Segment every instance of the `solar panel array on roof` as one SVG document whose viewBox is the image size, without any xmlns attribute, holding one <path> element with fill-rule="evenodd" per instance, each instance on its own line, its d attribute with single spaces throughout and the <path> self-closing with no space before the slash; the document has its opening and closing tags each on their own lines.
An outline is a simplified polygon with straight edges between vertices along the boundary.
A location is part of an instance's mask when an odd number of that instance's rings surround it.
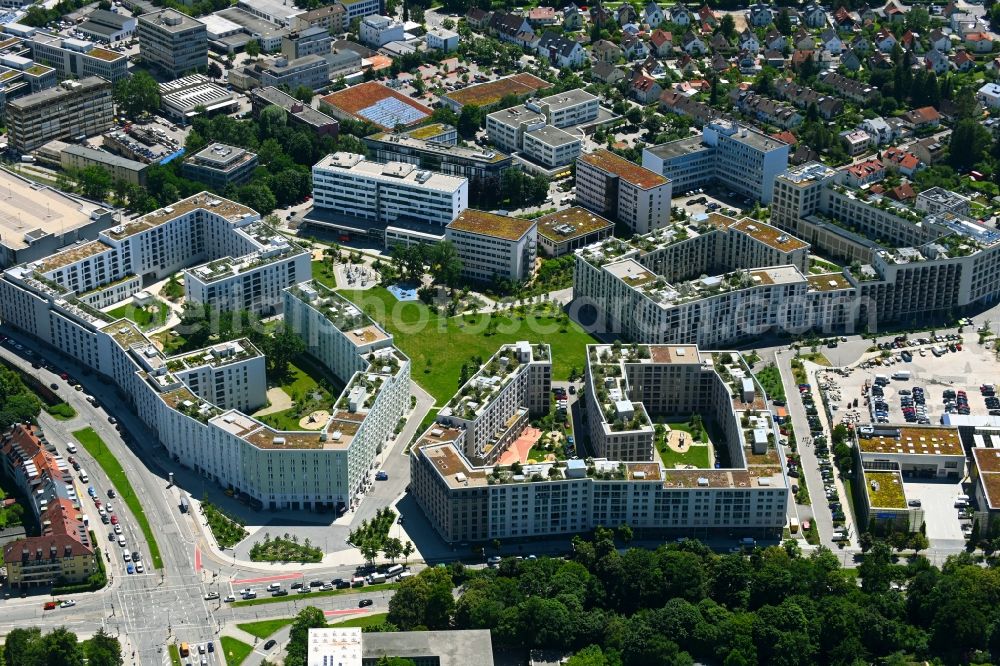
<svg viewBox="0 0 1000 666">
<path fill-rule="evenodd" d="M 428 117 L 426 113 L 400 100 L 391 97 L 380 100 L 371 106 L 356 111 L 358 115 L 382 127 L 392 128 L 398 125 L 409 125 L 419 122 Z"/>
</svg>

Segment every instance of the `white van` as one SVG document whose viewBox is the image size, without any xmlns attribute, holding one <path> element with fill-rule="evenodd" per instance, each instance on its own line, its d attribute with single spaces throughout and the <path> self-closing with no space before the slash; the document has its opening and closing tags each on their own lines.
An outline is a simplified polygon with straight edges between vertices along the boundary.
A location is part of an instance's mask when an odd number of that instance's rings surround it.
<svg viewBox="0 0 1000 666">
<path fill-rule="evenodd" d="M 740 540 L 740 545 L 744 547 L 751 547 L 751 548 L 756 546 L 756 540 L 751 537 L 745 537 Z"/>
<path fill-rule="evenodd" d="M 385 574 L 387 578 L 390 578 L 396 576 L 404 571 L 404 566 L 400 564 L 394 564 L 387 570 Z"/>
<path fill-rule="evenodd" d="M 88 483 L 89 481 L 89 477 L 86 472 L 82 467 L 79 471 L 79 478 L 82 483 Z"/>
<path fill-rule="evenodd" d="M 380 584 L 386 582 L 386 575 L 379 573 L 372 573 L 368 578 L 368 584 Z"/>
<path fill-rule="evenodd" d="M 67 450 L 70 454 L 74 454 L 77 452 L 77 448 L 75 444 L 71 443 L 70 443 L 68 444 L 67 445 Z"/>
</svg>

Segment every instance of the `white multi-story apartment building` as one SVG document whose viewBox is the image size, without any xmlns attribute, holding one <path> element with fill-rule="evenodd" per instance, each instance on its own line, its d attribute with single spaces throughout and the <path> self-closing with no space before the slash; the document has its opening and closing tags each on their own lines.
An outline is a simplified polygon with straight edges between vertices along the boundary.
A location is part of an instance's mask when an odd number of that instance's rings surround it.
<svg viewBox="0 0 1000 666">
<path fill-rule="evenodd" d="M 644 234 L 668 224 L 670 219 L 672 192 L 671 182 L 659 173 L 639 166 L 609 151 L 601 149 L 581 156 L 577 161 L 576 177 L 577 201 L 585 207 L 627 225 L 633 233 Z"/>
<path fill-rule="evenodd" d="M 789 145 L 751 128 L 726 120 L 713 120 L 703 127 L 702 135 L 678 140 L 644 149 L 642 166 L 671 179 L 675 191 L 687 191 L 716 181 L 742 195 L 765 204 L 769 204 L 775 178 L 788 168 Z"/>
<path fill-rule="evenodd" d="M 700 537 L 737 533 L 770 538 L 779 536 L 786 522 L 786 506 L 789 485 L 769 414 L 753 409 L 753 402 L 734 410 L 730 382 L 749 378 L 749 370 L 736 353 L 701 353 L 696 347 L 592 345 L 588 347 L 589 366 L 585 384 L 591 421 L 600 421 L 606 392 L 625 390 L 622 400 L 631 400 L 638 412 L 689 418 L 693 410 L 714 425 L 713 444 L 719 466 L 700 469 L 670 469 L 659 460 L 651 461 L 654 429 L 648 428 L 643 452 L 633 460 L 600 458 L 507 467 L 470 458 L 470 430 L 440 418 L 411 449 L 411 486 L 415 499 L 439 534 L 448 542 L 520 539 L 584 533 L 600 525 L 624 524 L 661 533 Z M 742 419 L 753 425 L 753 443 L 744 441 Z M 772 463 L 748 462 L 750 452 L 761 454 Z M 646 381 L 647 374 L 662 381 Z"/>
<path fill-rule="evenodd" d="M 224 257 L 184 271 L 185 295 L 190 302 L 208 304 L 217 310 L 243 310 L 267 316 L 275 315 L 282 307 L 284 289 L 311 276 L 311 253 L 261 223 L 238 231 L 249 235 L 256 247 L 252 253 L 239 257 Z"/>
<path fill-rule="evenodd" d="M 856 286 L 859 299 L 858 314 L 872 331 L 881 322 L 916 322 L 929 313 L 953 313 L 981 308 L 1000 298 L 1000 233 L 958 213 L 943 209 L 931 214 L 879 195 L 843 186 L 843 174 L 816 163 L 789 170 L 776 179 L 770 217 L 775 225 L 809 241 L 830 256 L 855 264 L 849 275 Z M 928 206 L 948 198 L 932 192 L 922 204 Z"/>
<path fill-rule="evenodd" d="M 343 6 L 346 10 L 345 27 L 350 26 L 353 20 L 357 18 L 359 19 L 367 16 L 380 14 L 384 9 L 382 0 L 339 0 L 338 4 Z"/>
<path fill-rule="evenodd" d="M 328 209 L 340 215 L 382 223 L 408 221 L 441 226 L 445 226 L 468 207 L 468 179 L 439 174 L 420 169 L 412 164 L 393 162 L 382 164 L 366 160 L 362 155 L 338 152 L 326 156 L 313 167 L 313 188 L 314 206 L 320 209 Z"/>
<path fill-rule="evenodd" d="M 854 304 L 852 287 L 841 275 L 805 277 L 809 245 L 765 223 L 714 214 L 695 220 L 693 224 L 676 224 L 640 238 L 636 243 L 612 239 L 576 251 L 577 261 L 574 273 L 574 296 L 581 305 L 593 306 L 597 315 L 596 329 L 629 340 L 650 343 L 694 343 L 704 346 L 718 346 L 778 329 L 791 332 L 828 328 L 844 317 L 832 296 L 837 295 Z"/>
<path fill-rule="evenodd" d="M 599 98 L 581 89 L 576 89 L 525 102 L 525 108 L 545 116 L 548 124 L 561 129 L 592 122 L 598 119 L 600 109 Z"/>
<path fill-rule="evenodd" d="M 368 480 L 376 453 L 392 436 L 409 403 L 409 360 L 392 346 L 392 338 L 352 305 L 322 287 L 305 282 L 284 291 L 285 322 L 305 340 L 311 353 L 346 385 L 325 422 L 304 424 L 301 430 L 280 432 L 239 411 L 264 404 L 266 385 L 261 354 L 245 339 L 217 345 L 185 355 L 166 358 L 130 320 L 114 318 L 86 304 L 67 283 L 73 261 L 88 261 L 98 270 L 92 249 L 86 258 L 58 261 L 52 265 L 30 264 L 7 269 L 0 279 L 0 314 L 5 322 L 39 338 L 101 374 L 118 389 L 123 401 L 155 434 L 171 455 L 201 474 L 266 509 L 321 509 L 354 505 Z M 245 247 L 250 242 L 237 231 L 260 216 L 241 205 L 202 194 L 175 204 L 168 215 L 164 210 L 137 219 L 112 234 L 134 240 L 155 231 L 172 230 L 169 222 L 180 218 L 200 232 L 181 241 L 177 232 L 162 241 L 192 247 L 192 238 L 204 239 L 198 253 Z M 148 264 L 128 255 L 152 251 L 146 244 L 118 246 L 122 265 Z M 105 276 L 116 274 L 105 264 Z"/>
<path fill-rule="evenodd" d="M 537 249 L 537 222 L 472 209 L 466 209 L 446 227 L 445 238 L 453 243 L 463 263 L 463 275 L 478 281 L 489 281 L 502 278 L 520 282 L 528 279 L 533 275 Z"/>
<path fill-rule="evenodd" d="M 437 422 L 445 427 L 462 429 L 466 432 L 464 455 L 474 460 L 493 462 L 523 430 L 529 417 L 548 414 L 551 386 L 551 351 L 548 345 L 532 345 L 524 340 L 516 343 L 502 346 L 463 386 L 455 397 L 439 411 Z"/>
</svg>

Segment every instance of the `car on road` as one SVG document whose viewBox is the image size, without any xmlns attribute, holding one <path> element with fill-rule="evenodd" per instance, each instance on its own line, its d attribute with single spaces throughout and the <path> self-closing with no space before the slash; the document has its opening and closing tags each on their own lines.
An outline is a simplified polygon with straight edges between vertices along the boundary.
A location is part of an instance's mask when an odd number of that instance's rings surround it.
<svg viewBox="0 0 1000 666">
<path fill-rule="evenodd" d="M 127 567 L 127 573 L 130 574 L 134 574 L 135 572 L 135 568 L 133 564 L 128 562 Z"/>
<path fill-rule="evenodd" d="M 132 558 L 131 559 L 131 554 L 130 552 L 126 550 L 123 554 L 123 560 L 126 562 L 130 562 Z"/>
<path fill-rule="evenodd" d="M 90 497 L 96 497 L 96 493 L 95 489 L 91 486 L 89 486 L 87 491 Z"/>
<path fill-rule="evenodd" d="M 231 603 L 236 601 L 236 597 L 233 595 L 228 595 L 222 600 L 227 603 Z"/>
<path fill-rule="evenodd" d="M 208 601 L 218 599 L 220 595 L 219 594 L 218 592 L 209 592 L 204 595 L 204 600 Z"/>
<path fill-rule="evenodd" d="M 109 488 L 107 492 L 107 495 L 109 499 L 114 499 L 116 496 L 115 490 L 113 488 Z"/>
<path fill-rule="evenodd" d="M 288 590 L 282 589 L 277 589 L 272 592 L 272 597 L 279 597 L 286 596 L 289 594 Z"/>
<path fill-rule="evenodd" d="M 375 476 L 375 479 L 379 481 L 384 481 L 389 479 L 387 472 L 383 471 L 378 471 Z"/>
<path fill-rule="evenodd" d="M 68 608 L 72 607 L 76 605 L 76 602 L 73 600 L 65 600 L 60 603 L 60 608 Z"/>
<path fill-rule="evenodd" d="M 133 561 L 137 562 L 141 561 L 141 553 L 138 551 L 133 551 L 132 553 L 132 557 Z"/>
<path fill-rule="evenodd" d="M 56 383 L 52 383 L 48 386 L 53 390 L 58 390 L 58 386 Z"/>
<path fill-rule="evenodd" d="M 113 509 L 112 505 L 109 501 L 105 506 L 105 510 L 109 513 L 113 513 Z"/>
<path fill-rule="evenodd" d="M 143 573 L 144 571 L 144 566 L 142 562 L 139 562 L 135 563 L 136 572 L 139 573 Z"/>
<path fill-rule="evenodd" d="M 359 602 L 359 607 L 366 607 L 371 606 L 373 605 L 373 601 L 372 599 L 364 598 L 366 599 L 361 599 Z"/>
<path fill-rule="evenodd" d="M 45 602 L 43 606 L 43 610 L 53 610 L 57 608 L 57 603 L 54 601 L 47 601 L 49 602 Z"/>
<path fill-rule="evenodd" d="M 268 641 L 264 643 L 263 648 L 265 651 L 269 650 L 275 646 L 277 642 L 275 639 L 269 639 Z"/>
<path fill-rule="evenodd" d="M 300 581 L 296 582 L 295 582 L 290 585 L 290 589 L 299 589 L 303 587 L 303 583 Z"/>
<path fill-rule="evenodd" d="M 267 586 L 267 591 L 271 592 L 277 590 L 281 588 L 281 585 L 278 583 L 272 583 Z"/>
<path fill-rule="evenodd" d="M 117 541 L 119 546 L 123 548 L 126 546 L 126 542 L 123 536 L 119 535 Z"/>
<path fill-rule="evenodd" d="M 501 563 L 502 559 L 500 556 L 492 556 L 487 559 L 488 566 L 492 567 L 496 567 Z"/>
<path fill-rule="evenodd" d="M 109 416 L 108 418 L 108 422 L 112 424 L 117 424 L 117 420 L 116 417 L 112 416 Z"/>
</svg>

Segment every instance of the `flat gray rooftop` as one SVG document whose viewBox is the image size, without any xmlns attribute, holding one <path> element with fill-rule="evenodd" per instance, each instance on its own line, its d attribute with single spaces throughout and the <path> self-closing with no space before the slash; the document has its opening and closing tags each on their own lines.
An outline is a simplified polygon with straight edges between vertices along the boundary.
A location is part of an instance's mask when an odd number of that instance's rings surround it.
<svg viewBox="0 0 1000 666">
<path fill-rule="evenodd" d="M 545 97 L 538 100 L 539 104 L 547 104 L 553 110 L 557 110 L 597 100 L 597 97 L 581 89 L 573 89 Z"/>
<path fill-rule="evenodd" d="M 364 659 L 391 656 L 407 658 L 438 656 L 440 666 L 494 666 L 492 649 L 491 634 L 489 630 L 462 630 L 456 631 L 371 632 L 363 634 L 362 643 L 363 655 Z"/>
<path fill-rule="evenodd" d="M 545 126 L 545 127 L 526 133 L 537 139 L 550 146 L 557 147 L 581 141 L 579 137 L 552 126 Z"/>
<path fill-rule="evenodd" d="M 651 147 L 647 147 L 645 150 L 662 159 L 666 160 L 691 154 L 709 148 L 703 143 L 700 134 Z"/>
</svg>

